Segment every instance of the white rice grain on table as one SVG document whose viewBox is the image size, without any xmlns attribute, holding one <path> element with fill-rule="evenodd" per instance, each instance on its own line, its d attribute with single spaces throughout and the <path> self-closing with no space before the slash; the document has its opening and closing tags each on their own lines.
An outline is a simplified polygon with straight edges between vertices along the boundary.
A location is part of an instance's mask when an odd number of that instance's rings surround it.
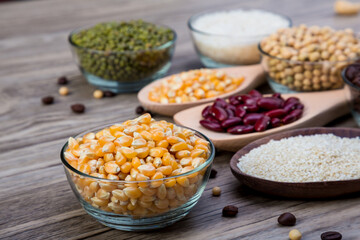
<svg viewBox="0 0 360 240">
<path fill-rule="evenodd" d="M 245 173 L 260 178 L 281 182 L 312 182 L 360 179 L 360 138 L 343 138 L 330 134 L 319 134 L 309 136 L 299 136 L 286 138 L 279 140 L 273 140 L 252 150 L 247 154 L 240 158 L 238 165 L 239 169 Z"/>
</svg>

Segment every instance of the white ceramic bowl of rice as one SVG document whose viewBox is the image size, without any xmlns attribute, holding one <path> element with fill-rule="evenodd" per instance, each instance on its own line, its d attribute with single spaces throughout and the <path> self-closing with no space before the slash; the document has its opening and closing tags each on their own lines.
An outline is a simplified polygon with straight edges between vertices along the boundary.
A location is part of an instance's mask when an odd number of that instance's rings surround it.
<svg viewBox="0 0 360 240">
<path fill-rule="evenodd" d="M 260 62 L 260 54 L 257 46 L 262 39 L 281 28 L 286 28 L 292 25 L 291 19 L 285 16 L 262 10 L 252 9 L 248 10 L 240 9 L 235 10 L 208 12 L 197 14 L 193 16 L 189 19 L 188 24 L 194 44 L 196 50 L 204 66 L 211 68 L 255 64 Z"/>
</svg>

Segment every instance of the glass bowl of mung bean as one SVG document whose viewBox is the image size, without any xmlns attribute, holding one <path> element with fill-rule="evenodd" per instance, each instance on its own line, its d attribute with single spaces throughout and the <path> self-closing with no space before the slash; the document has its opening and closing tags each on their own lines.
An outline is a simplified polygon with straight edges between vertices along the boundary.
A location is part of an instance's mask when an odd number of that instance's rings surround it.
<svg viewBox="0 0 360 240">
<path fill-rule="evenodd" d="M 68 38 L 74 59 L 80 70 L 88 82 L 98 88 L 104 90 L 109 90 L 116 93 L 135 92 L 139 90 L 145 85 L 165 75 L 171 66 L 171 61 L 175 47 L 176 37 L 175 31 L 168 27 L 147 22 L 140 20 L 133 20 L 131 21 L 98 23 L 98 24 L 77 29 L 71 32 Z"/>
<path fill-rule="evenodd" d="M 153 121 L 150 116 L 143 115 L 133 121 L 146 122 L 136 125 L 129 124 L 133 119 L 123 123 L 103 126 L 87 131 L 69 139 L 62 149 L 60 155 L 68 181 L 76 197 L 86 212 L 102 224 L 117 229 L 127 231 L 139 231 L 157 229 L 171 225 L 186 216 L 199 200 L 209 179 L 212 164 L 215 154 L 215 148 L 209 139 L 202 134 L 193 130 L 163 121 Z M 129 130 L 146 126 L 150 129 L 129 134 Z M 159 130 L 164 125 L 168 136 L 163 136 Z"/>
</svg>

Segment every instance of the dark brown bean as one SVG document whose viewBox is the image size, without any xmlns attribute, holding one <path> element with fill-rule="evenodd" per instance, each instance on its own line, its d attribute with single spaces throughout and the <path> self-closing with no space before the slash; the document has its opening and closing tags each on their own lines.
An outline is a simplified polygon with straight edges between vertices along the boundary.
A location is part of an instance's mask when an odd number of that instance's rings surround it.
<svg viewBox="0 0 360 240">
<path fill-rule="evenodd" d="M 287 124 L 291 123 L 297 120 L 301 117 L 303 111 L 300 109 L 296 109 L 292 111 L 282 119 L 282 123 Z"/>
<path fill-rule="evenodd" d="M 82 104 L 74 104 L 70 106 L 72 107 L 71 108 L 74 113 L 80 113 L 78 114 L 83 113 L 84 113 L 85 109 L 85 106 Z"/>
<path fill-rule="evenodd" d="M 276 109 L 284 107 L 283 106 L 284 101 L 282 99 L 271 97 L 264 97 L 266 98 L 261 98 L 257 100 L 257 105 L 261 108 L 267 110 L 271 110 Z"/>
<path fill-rule="evenodd" d="M 68 84 L 68 80 L 67 77 L 63 76 L 62 76 L 60 77 L 59 77 L 57 81 L 58 85 L 67 85 Z"/>
<path fill-rule="evenodd" d="M 325 232 L 321 234 L 321 239 L 324 240 L 340 240 L 342 239 L 342 235 L 338 232 L 332 231 L 327 231 L 329 232 Z"/>
<path fill-rule="evenodd" d="M 210 110 L 211 106 L 208 106 L 204 108 L 202 112 L 202 117 L 205 118 L 209 116 L 211 116 Z"/>
<path fill-rule="evenodd" d="M 42 103 L 45 105 L 49 105 L 53 103 L 54 101 L 54 97 L 50 96 L 47 96 L 42 98 Z"/>
<path fill-rule="evenodd" d="M 225 108 L 228 104 L 224 99 L 218 98 L 214 101 L 214 102 L 213 106 L 217 106 L 221 108 Z"/>
<path fill-rule="evenodd" d="M 290 103 L 300 103 L 300 100 L 298 98 L 294 97 L 288 97 L 290 98 L 286 99 L 284 105 L 286 105 Z"/>
<path fill-rule="evenodd" d="M 225 206 L 222 211 L 222 215 L 225 217 L 234 217 L 236 216 L 238 212 L 238 208 L 237 207 L 232 205 L 227 205 L 229 206 Z"/>
<path fill-rule="evenodd" d="M 282 214 L 278 217 L 278 223 L 284 226 L 294 226 L 296 223 L 296 217 L 291 213 L 287 212 Z"/>
<path fill-rule="evenodd" d="M 288 112 L 283 109 L 273 109 L 275 110 L 271 110 L 265 113 L 265 115 L 270 117 L 271 118 L 280 118 L 284 117 L 287 113 Z"/>
<path fill-rule="evenodd" d="M 260 98 L 262 97 L 262 94 L 258 91 L 254 89 L 252 90 L 251 90 L 248 94 L 254 98 L 257 98 L 255 99 Z"/>
<path fill-rule="evenodd" d="M 231 117 L 233 118 L 229 118 L 221 122 L 221 126 L 224 128 L 233 127 L 231 126 L 239 125 L 241 122 L 241 118 L 237 117 Z"/>
<path fill-rule="evenodd" d="M 240 104 L 241 102 L 238 100 L 237 99 L 235 96 L 233 96 L 229 98 L 229 102 L 230 104 L 235 106 Z"/>
<path fill-rule="evenodd" d="M 140 114 L 138 115 L 146 113 L 145 109 L 141 106 L 138 106 L 135 110 L 136 114 Z"/>
<path fill-rule="evenodd" d="M 211 169 L 210 176 L 208 177 L 212 178 L 216 178 L 217 172 L 215 169 Z"/>
<path fill-rule="evenodd" d="M 270 122 L 270 126 L 273 128 L 275 128 L 281 126 L 281 120 L 278 118 L 272 118 Z"/>
<path fill-rule="evenodd" d="M 254 125 L 256 122 L 258 120 L 264 116 L 264 114 L 262 113 L 248 113 L 250 114 L 246 114 L 243 119 L 243 123 L 246 125 Z"/>
<path fill-rule="evenodd" d="M 246 115 L 247 112 L 246 111 L 243 107 L 244 106 L 237 106 L 235 112 L 235 116 L 242 118 Z"/>
<path fill-rule="evenodd" d="M 257 112 L 259 111 L 259 107 L 255 104 L 253 105 L 239 104 L 241 105 L 237 105 L 242 107 L 248 112 Z"/>
<path fill-rule="evenodd" d="M 268 116 L 263 116 L 263 117 L 256 121 L 255 126 L 254 124 L 254 129 L 256 132 L 260 132 L 265 131 L 268 127 L 270 123 L 271 118 Z"/>
<path fill-rule="evenodd" d="M 103 92 L 104 93 L 104 97 L 112 97 L 116 96 L 116 93 L 115 93 L 111 91 L 108 90 Z"/>
<path fill-rule="evenodd" d="M 228 115 L 224 108 L 219 107 L 215 105 L 213 105 L 210 110 L 210 112 L 212 115 L 213 116 L 220 121 L 222 121 L 228 118 Z"/>
<path fill-rule="evenodd" d="M 219 123 L 211 122 L 209 120 L 205 119 L 203 120 L 201 120 L 200 123 L 202 126 L 213 131 L 222 132 L 223 132 L 223 129 Z"/>
<path fill-rule="evenodd" d="M 234 126 L 227 129 L 227 132 L 233 134 L 243 134 L 250 133 L 254 131 L 254 126 L 250 125 L 237 125 L 239 126 Z"/>
</svg>

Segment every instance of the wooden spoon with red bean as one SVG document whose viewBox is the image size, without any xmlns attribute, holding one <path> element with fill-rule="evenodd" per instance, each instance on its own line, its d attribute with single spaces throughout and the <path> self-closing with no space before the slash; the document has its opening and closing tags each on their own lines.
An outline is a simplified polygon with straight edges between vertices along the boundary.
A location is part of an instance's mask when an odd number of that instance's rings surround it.
<svg viewBox="0 0 360 240">
<path fill-rule="evenodd" d="M 258 92 L 253 90 L 246 94 L 231 97 L 226 101 L 222 99 L 215 100 L 212 104 L 205 104 L 184 110 L 174 115 L 174 119 L 177 124 L 192 128 L 201 132 L 211 139 L 216 147 L 223 150 L 236 151 L 250 142 L 262 137 L 286 130 L 304 127 L 310 127 L 321 126 L 349 112 L 346 95 L 349 91 L 346 89 L 328 91 L 287 94 L 282 95 L 277 93 L 263 96 Z"/>
</svg>

